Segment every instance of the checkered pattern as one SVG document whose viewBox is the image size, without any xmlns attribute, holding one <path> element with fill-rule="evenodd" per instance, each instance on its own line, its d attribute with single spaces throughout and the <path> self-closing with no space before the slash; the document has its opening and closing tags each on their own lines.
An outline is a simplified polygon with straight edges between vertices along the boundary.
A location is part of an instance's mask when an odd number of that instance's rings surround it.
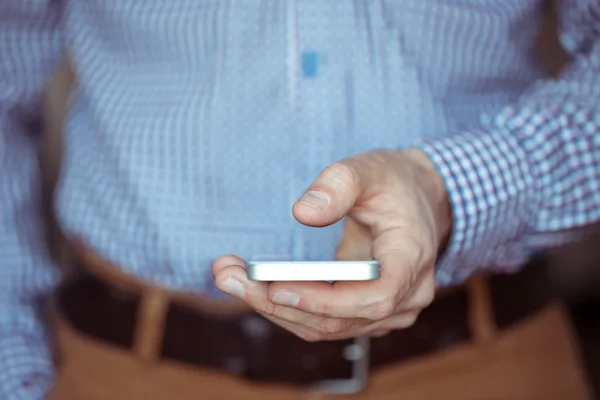
<svg viewBox="0 0 600 400">
<path fill-rule="evenodd" d="M 597 110 L 600 97 L 600 2 L 564 2 L 562 6 L 563 44 L 577 58 L 558 81 L 539 81 L 511 104 L 475 128 L 451 136 L 426 140 L 422 147 L 438 167 L 447 185 L 454 216 L 454 225 L 450 245 L 437 266 L 437 281 L 442 285 L 462 281 L 478 268 L 517 269 L 535 252 L 541 248 L 572 240 L 588 225 L 600 220 L 600 115 Z"/>
<path fill-rule="evenodd" d="M 534 251 L 563 239 L 565 234 L 599 219 L 599 68 L 599 8 L 597 0 L 562 0 L 562 41 L 576 60 L 558 81 L 548 81 L 529 53 L 537 31 L 539 0 L 471 0 L 448 2 L 430 0 L 324 1 L 301 0 L 189 1 L 138 0 L 0 0 L 0 266 L 0 399 L 41 399 L 54 379 L 39 305 L 58 279 L 41 246 L 35 155 L 39 89 L 67 43 L 83 84 L 77 90 L 66 134 L 67 150 L 57 209 L 62 225 L 129 272 L 176 289 L 216 293 L 209 272 L 212 260 L 223 253 L 296 259 L 332 259 L 341 228 L 315 229 L 299 226 L 290 215 L 290 205 L 324 166 L 338 159 L 375 148 L 422 147 L 438 165 L 449 190 L 455 218 L 451 242 L 438 267 L 439 284 L 459 283 L 477 268 L 515 269 Z"/>
</svg>

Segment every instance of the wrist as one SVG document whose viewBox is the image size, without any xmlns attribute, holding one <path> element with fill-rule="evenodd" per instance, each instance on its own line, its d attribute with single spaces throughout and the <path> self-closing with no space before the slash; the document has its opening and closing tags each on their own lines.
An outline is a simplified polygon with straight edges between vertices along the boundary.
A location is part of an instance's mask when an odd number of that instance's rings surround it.
<svg viewBox="0 0 600 400">
<path fill-rule="evenodd" d="M 448 197 L 452 208 L 452 230 L 445 250 L 436 267 L 436 277 L 441 284 L 445 285 L 461 281 L 479 269 L 492 266 L 497 267 L 512 268 L 520 264 L 527 256 L 528 250 L 516 242 L 524 232 L 524 223 L 529 220 L 532 207 L 539 201 L 530 167 L 530 157 L 519 138 L 522 132 L 503 128 L 492 130 L 475 128 L 471 131 L 442 138 L 431 138 L 420 143 L 419 148 L 437 168 L 448 190 Z"/>
<path fill-rule="evenodd" d="M 438 253 L 443 253 L 449 241 L 452 230 L 453 221 L 451 204 L 446 186 L 444 181 L 436 166 L 432 161 L 424 152 L 414 149 L 404 151 L 415 167 L 417 184 L 420 186 L 429 202 L 433 213 L 438 241 Z"/>
</svg>

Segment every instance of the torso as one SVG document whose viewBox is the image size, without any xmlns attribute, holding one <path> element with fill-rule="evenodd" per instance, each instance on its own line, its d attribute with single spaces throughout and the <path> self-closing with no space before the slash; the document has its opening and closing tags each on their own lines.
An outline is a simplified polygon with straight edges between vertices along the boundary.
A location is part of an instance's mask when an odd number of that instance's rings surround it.
<svg viewBox="0 0 600 400">
<path fill-rule="evenodd" d="M 291 217 L 291 205 L 323 167 L 338 159 L 376 148 L 404 148 L 427 136 L 450 135 L 468 128 L 514 99 L 529 83 L 543 75 L 530 50 L 537 30 L 538 0 L 326 0 L 248 0 L 240 1 L 206 0 L 89 0 L 69 3 L 66 34 L 81 81 L 67 130 L 67 153 L 59 199 L 59 217 L 66 229 L 79 236 L 123 268 L 169 286 L 186 289 L 211 290 L 210 263 L 221 254 L 235 253 L 245 258 L 265 256 L 292 259 L 332 259 L 340 231 L 339 226 L 318 230 L 299 226 Z"/>
</svg>

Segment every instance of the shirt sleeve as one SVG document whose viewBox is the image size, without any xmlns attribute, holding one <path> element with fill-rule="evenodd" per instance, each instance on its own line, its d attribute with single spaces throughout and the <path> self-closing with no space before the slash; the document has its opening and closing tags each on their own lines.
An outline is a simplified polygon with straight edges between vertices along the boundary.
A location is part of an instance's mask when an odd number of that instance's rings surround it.
<svg viewBox="0 0 600 400">
<path fill-rule="evenodd" d="M 573 57 L 572 63 L 557 79 L 537 81 L 513 104 L 508 105 L 486 123 L 470 131 L 440 139 L 428 139 L 419 146 L 436 165 L 445 182 L 453 212 L 454 224 L 449 243 L 437 266 L 437 280 L 441 286 L 460 282 L 481 268 L 514 271 L 526 262 L 533 253 L 574 238 L 576 233 L 600 220 L 600 2 L 596 0 L 560 0 L 560 38 L 563 46 Z"/>
<path fill-rule="evenodd" d="M 32 400 L 45 398 L 53 379 L 52 360 L 42 318 L 44 297 L 56 282 L 56 274 L 50 262 L 44 242 L 39 191 L 40 186 L 37 155 L 41 117 L 39 101 L 42 87 L 60 57 L 61 41 L 59 22 L 61 13 L 57 0 L 0 0 L 0 399 L 21 399 Z"/>
</svg>

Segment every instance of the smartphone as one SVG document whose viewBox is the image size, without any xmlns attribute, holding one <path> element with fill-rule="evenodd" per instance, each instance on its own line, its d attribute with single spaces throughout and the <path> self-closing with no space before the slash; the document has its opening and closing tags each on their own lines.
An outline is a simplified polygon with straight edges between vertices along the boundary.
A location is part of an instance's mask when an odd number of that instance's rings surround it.
<svg viewBox="0 0 600 400">
<path fill-rule="evenodd" d="M 268 261 L 251 261 L 247 263 L 247 273 L 248 279 L 255 281 L 364 281 L 375 280 L 380 277 L 380 264 L 376 261 Z"/>
</svg>

